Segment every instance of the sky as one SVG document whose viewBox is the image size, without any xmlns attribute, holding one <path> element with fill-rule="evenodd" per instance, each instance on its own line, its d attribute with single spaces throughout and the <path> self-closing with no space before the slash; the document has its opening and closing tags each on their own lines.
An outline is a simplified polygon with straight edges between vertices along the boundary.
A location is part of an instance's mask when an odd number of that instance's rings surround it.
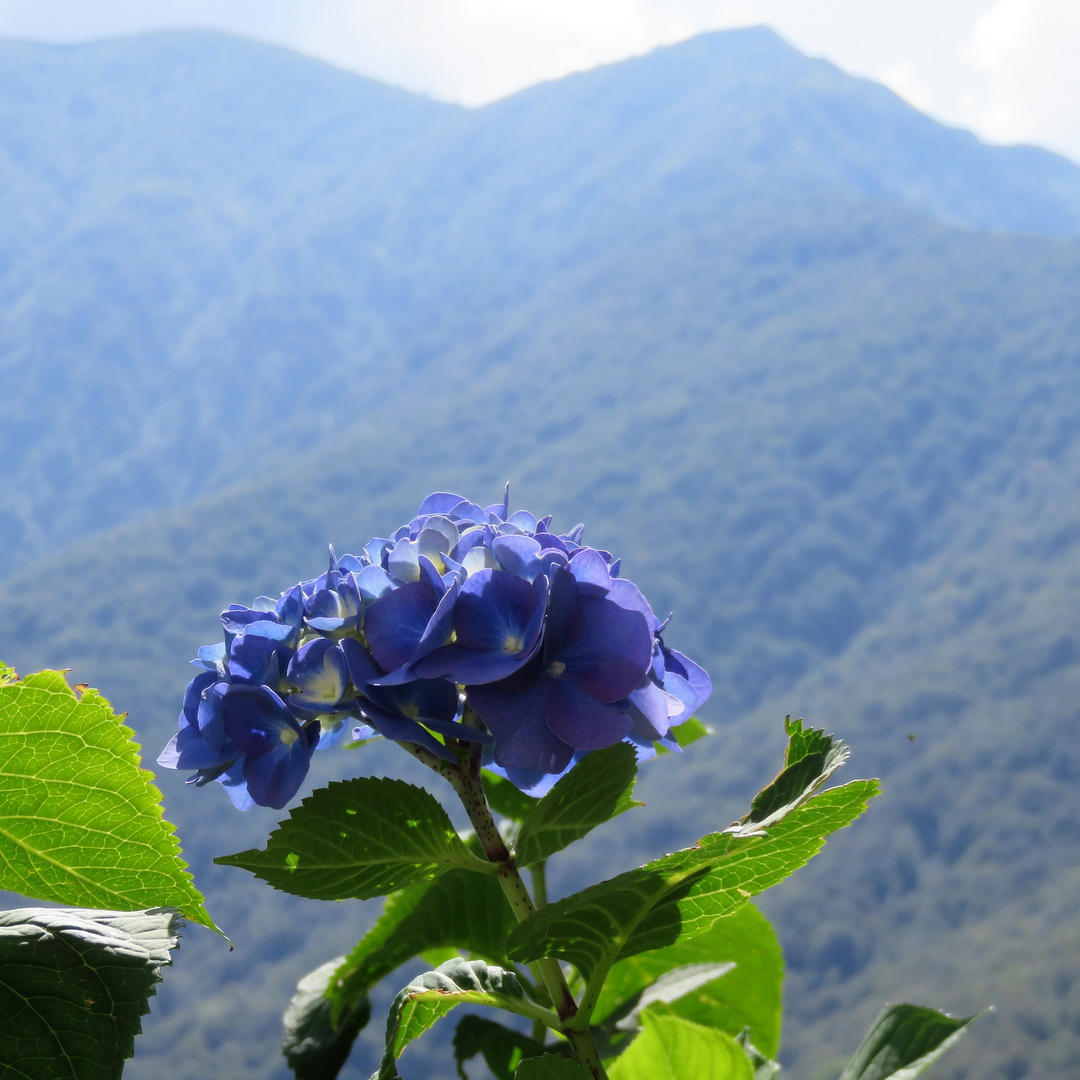
<svg viewBox="0 0 1080 1080">
<path fill-rule="evenodd" d="M 804 52 L 831 60 L 847 71 L 884 83 L 920 109 L 947 123 L 972 129 L 990 142 L 1032 142 L 1080 159 L 1080 0 L 0 0 L 0 36 L 55 42 L 74 42 L 173 27 L 212 27 L 287 46 L 346 68 L 445 100 L 479 106 L 533 84 L 635 55 L 713 29 L 768 24 Z"/>
</svg>

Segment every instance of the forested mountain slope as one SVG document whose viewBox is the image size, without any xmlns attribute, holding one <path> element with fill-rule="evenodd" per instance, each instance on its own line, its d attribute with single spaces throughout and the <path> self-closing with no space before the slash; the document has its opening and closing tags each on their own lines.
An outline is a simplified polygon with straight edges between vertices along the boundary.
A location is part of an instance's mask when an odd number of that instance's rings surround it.
<svg viewBox="0 0 1080 1080">
<path fill-rule="evenodd" d="M 784 712 L 820 721 L 854 746 L 852 772 L 881 772 L 886 796 L 819 863 L 786 887 L 774 906 L 793 975 L 789 1032 L 792 1075 L 812 1076 L 859 1038 L 835 1022 L 845 1005 L 908 996 L 958 1010 L 997 1002 L 1000 1013 L 976 1029 L 951 1067 L 956 1077 L 1071 1077 L 1078 1052 L 1074 956 L 1077 768 L 1067 733 L 1075 726 L 1080 481 L 1080 242 L 1076 230 L 1077 169 L 1037 150 L 994 150 L 925 119 L 879 88 L 804 58 L 764 31 L 712 36 L 536 89 L 482 110 L 454 110 L 214 34 L 154 37 L 64 51 L 9 45 L 21 57 L 99 57 L 114 48 L 139 70 L 177 71 L 175 56 L 244 50 L 270 91 L 287 96 L 298 74 L 269 87 L 278 60 L 329 84 L 318 100 L 356 90 L 332 116 L 310 112 L 307 134 L 275 132 L 273 110 L 291 108 L 281 96 L 241 154 L 219 205 L 209 164 L 183 179 L 188 217 L 147 207 L 84 235 L 83 265 L 61 250 L 76 224 L 36 233 L 53 276 L 4 279 L 28 285 L 5 315 L 0 403 L 9 561 L 40 555 L 0 585 L 0 655 L 25 671 L 52 664 L 94 683 L 129 713 L 150 759 L 173 729 L 196 646 L 218 637 L 215 613 L 321 570 L 327 541 L 353 551 L 446 488 L 486 501 L 509 479 L 515 504 L 585 522 L 662 612 L 675 609 L 669 640 L 702 661 L 715 676 L 706 716 L 718 733 L 683 757 L 654 765 L 644 787 L 661 820 L 584 846 L 579 858 L 615 871 L 742 813 L 744 798 L 771 776 Z M 276 816 L 233 812 L 220 792 L 161 778 L 212 911 L 236 943 L 235 954 L 191 931 L 143 1035 L 130 1076 L 276 1075 L 278 1014 L 294 979 L 354 939 L 373 906 L 299 904 L 209 859 L 259 842 Z M 320 776 L 401 767 L 390 747 L 324 757 Z M 144 243 L 142 227 L 173 229 L 218 268 L 205 281 L 183 261 L 181 247 Z M 191 215 L 223 216 L 213 228 L 226 255 L 201 242 Z M 260 993 L 236 1000 L 235 985 L 260 965 Z M 150 302 L 157 259 L 178 277 Z M 124 345 L 126 368 L 111 366 L 106 342 Z M 360 124 L 339 162 L 337 131 Z M 439 1076 L 416 1057 L 403 1075 Z"/>
<path fill-rule="evenodd" d="M 0 576 L 85 535 L 276 469 L 306 449 L 342 434 L 367 408 L 412 400 L 414 375 L 518 319 L 530 322 L 534 302 L 555 280 L 602 281 L 628 252 L 680 251 L 703 232 L 768 261 L 761 223 L 799 230 L 797 217 L 857 196 L 969 226 L 1065 235 L 1080 229 L 1080 169 L 1036 148 L 996 148 L 932 122 L 882 88 L 806 58 L 764 29 L 710 35 L 640 58 L 538 87 L 478 111 L 438 104 L 276 49 L 216 34 L 185 31 L 68 48 L 0 42 L 0 327 L 0 366 L 7 391 L 0 405 L 0 453 L 8 475 L 0 501 Z M 443 377 L 469 380 L 467 366 Z"/>
<path fill-rule="evenodd" d="M 676 609 L 670 638 L 709 666 L 717 688 L 705 714 L 719 732 L 680 761 L 664 761 L 648 801 L 665 806 L 664 821 L 588 852 L 613 870 L 684 840 L 698 824 L 728 820 L 776 763 L 783 712 L 804 712 L 852 740 L 859 772 L 882 772 L 889 794 L 819 873 L 793 885 L 778 913 L 794 974 L 790 1039 L 800 1073 L 822 1054 L 847 1051 L 857 1036 L 824 1020 L 839 1002 L 878 1000 L 909 984 L 944 1007 L 1007 1000 L 999 971 L 1017 942 L 995 921 L 1017 894 L 1012 886 L 988 890 L 985 845 L 961 842 L 965 835 L 996 835 L 985 810 L 1049 830 L 1072 813 L 1071 765 L 1037 781 L 1070 723 L 1059 698 L 1076 669 L 1068 644 L 1076 568 L 1069 490 L 1077 483 L 1076 437 L 1080 427 L 1076 320 L 1080 243 L 966 232 L 851 201 L 817 211 L 781 239 L 759 224 L 760 249 L 700 235 L 691 248 L 611 253 L 621 273 L 593 285 L 587 319 L 569 300 L 585 286 L 571 275 L 536 299 L 533 314 L 446 358 L 430 380 L 418 379 L 408 412 L 373 411 L 350 436 L 281 474 L 88 542 L 12 578 L 2 593 L 8 623 L 1 650 L 21 667 L 73 665 L 75 678 L 92 678 L 125 707 L 149 748 L 172 731 L 189 654 L 216 636 L 215 613 L 228 601 L 279 588 L 320 568 L 326 539 L 347 550 L 409 515 L 428 488 L 446 487 L 486 496 L 510 477 L 518 503 L 588 523 L 591 538 L 616 550 L 659 610 Z M 257 1045 L 193 1023 L 222 1009 L 204 983 L 238 978 L 258 958 L 284 951 L 266 978 L 280 992 L 306 966 L 339 948 L 364 911 L 307 912 L 208 862 L 213 854 L 258 840 L 273 816 L 226 814 L 220 791 L 193 792 L 165 776 L 167 798 L 202 880 L 239 947 L 235 959 L 193 942 L 142 1042 L 147 1069 L 167 1076 L 166 1046 L 178 1039 L 197 1060 L 218 1040 L 237 1070 L 274 1062 L 272 1009 L 250 1001 L 238 1022 L 266 1033 Z M 1049 904 L 1064 874 L 1034 848 L 1008 851 L 1009 870 Z M 1010 1040 L 969 1041 L 967 1077 L 1003 1075 Z M 1055 1025 L 1051 1058 L 1032 1042 L 1032 1075 L 1069 1075 L 1050 1068 L 1073 1052 L 1067 1026 Z M 941 834 L 918 886 L 909 880 L 919 828 Z M 1033 784 L 1049 784 L 1065 808 L 1048 819 L 1024 792 Z M 1020 739 L 1040 748 L 1022 785 L 1008 779 Z M 340 754 L 324 767 L 351 771 L 375 766 Z M 970 933 L 985 934 L 978 966 L 965 952 Z M 1042 634 L 1024 636 L 1024 619 L 1045 622 Z M 1070 866 L 1069 834 L 1061 833 L 1060 858 Z"/>
</svg>

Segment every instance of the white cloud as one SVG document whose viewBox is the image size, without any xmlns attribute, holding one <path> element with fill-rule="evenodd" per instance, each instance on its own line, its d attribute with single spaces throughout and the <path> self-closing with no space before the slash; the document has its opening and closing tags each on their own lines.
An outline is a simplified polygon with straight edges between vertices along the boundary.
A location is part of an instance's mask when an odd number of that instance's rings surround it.
<svg viewBox="0 0 1080 1080">
<path fill-rule="evenodd" d="M 0 0 L 0 33 L 44 40 L 82 40 L 172 26 L 211 26 L 290 46 L 345 67 L 445 99 L 480 104 L 540 81 L 643 52 L 712 29 L 767 22 L 804 51 L 832 59 L 847 70 L 882 81 L 931 114 L 999 141 L 1035 141 L 1080 156 L 1080 0 Z"/>
</svg>

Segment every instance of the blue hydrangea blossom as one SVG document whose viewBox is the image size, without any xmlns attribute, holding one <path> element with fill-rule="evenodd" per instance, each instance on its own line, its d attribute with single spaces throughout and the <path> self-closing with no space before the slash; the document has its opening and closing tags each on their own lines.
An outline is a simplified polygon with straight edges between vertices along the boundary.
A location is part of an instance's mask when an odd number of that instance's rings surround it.
<svg viewBox="0 0 1080 1080">
<path fill-rule="evenodd" d="M 673 732 L 707 697 L 711 688 L 704 669 L 664 644 L 662 626 L 636 586 L 620 576 L 620 563 L 608 552 L 584 546 L 582 525 L 560 535 L 551 531 L 551 519 L 509 509 L 507 498 L 486 508 L 452 493 L 435 493 L 423 501 L 415 518 L 388 537 L 372 539 L 358 555 L 331 556 L 325 573 L 285 590 L 276 601 L 262 596 L 249 608 L 233 604 L 220 616 L 225 641 L 199 650 L 198 673 L 187 687 L 177 733 L 158 759 L 163 767 L 194 770 L 191 783 L 221 782 L 236 807 L 282 807 L 298 792 L 315 750 L 335 745 L 350 731 L 355 740 L 379 735 L 455 763 L 468 746 L 482 746 L 484 762 L 532 794 L 540 794 L 586 753 L 626 739 L 645 757 L 658 745 L 678 749 Z"/>
</svg>

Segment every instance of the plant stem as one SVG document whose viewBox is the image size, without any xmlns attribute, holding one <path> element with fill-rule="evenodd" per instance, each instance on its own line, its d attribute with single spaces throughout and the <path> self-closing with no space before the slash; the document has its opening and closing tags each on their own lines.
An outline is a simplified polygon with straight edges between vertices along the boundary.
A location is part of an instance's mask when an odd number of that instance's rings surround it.
<svg viewBox="0 0 1080 1080">
<path fill-rule="evenodd" d="M 444 762 L 417 744 L 403 744 L 418 758 L 448 780 L 461 800 L 478 839 L 489 861 L 498 865 L 497 879 L 519 923 L 536 912 L 533 900 L 497 827 L 486 799 L 480 774 L 480 751 L 477 745 L 455 765 Z M 607 1080 L 607 1076 L 589 1030 L 575 1030 L 572 1024 L 578 1008 L 556 957 L 544 957 L 529 966 L 541 976 L 560 1021 L 559 1030 L 571 1044 L 580 1063 L 587 1069 L 592 1080 Z M 545 892 L 542 863 L 539 869 L 539 892 Z M 534 870 L 534 885 L 538 879 Z"/>
<path fill-rule="evenodd" d="M 538 911 L 547 905 L 546 868 L 546 861 L 541 861 L 529 868 L 532 882 L 534 903 Z"/>
</svg>

